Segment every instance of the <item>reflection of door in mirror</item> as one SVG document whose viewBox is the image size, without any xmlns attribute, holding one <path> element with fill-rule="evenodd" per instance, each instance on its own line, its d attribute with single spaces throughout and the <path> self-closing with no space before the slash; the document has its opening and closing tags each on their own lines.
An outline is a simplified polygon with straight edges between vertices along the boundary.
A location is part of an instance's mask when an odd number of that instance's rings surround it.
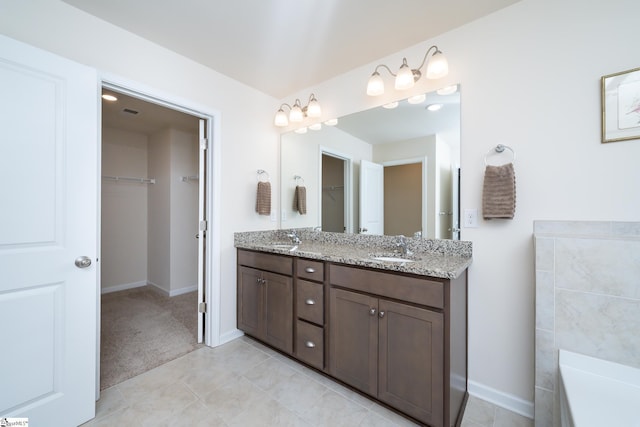
<svg viewBox="0 0 640 427">
<path fill-rule="evenodd" d="M 418 232 L 422 233 L 422 218 L 423 188 L 422 184 L 423 178 L 422 162 L 385 166 L 384 171 L 384 235 L 398 235 L 413 236 Z"/>
<path fill-rule="evenodd" d="M 345 160 L 340 158 L 335 157 L 323 152 L 322 155 L 322 197 L 321 203 L 322 209 L 322 231 L 343 233 L 346 229 L 345 222 L 344 177 L 345 167 Z"/>
<path fill-rule="evenodd" d="M 362 234 L 369 234 L 380 235 L 384 234 L 384 169 L 382 165 L 367 161 L 363 159 L 360 164 L 360 198 L 359 203 L 360 207 L 359 226 L 359 232 Z"/>
</svg>

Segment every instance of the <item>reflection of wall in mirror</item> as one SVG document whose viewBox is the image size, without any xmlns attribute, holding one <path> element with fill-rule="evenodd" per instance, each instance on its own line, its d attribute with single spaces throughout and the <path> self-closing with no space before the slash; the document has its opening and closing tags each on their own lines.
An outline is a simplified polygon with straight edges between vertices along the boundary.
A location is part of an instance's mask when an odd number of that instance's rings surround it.
<svg viewBox="0 0 640 427">
<path fill-rule="evenodd" d="M 371 145 L 356 138 L 336 128 L 325 126 L 319 131 L 310 130 L 305 134 L 287 133 L 282 135 L 281 140 L 281 208 L 285 214 L 287 220 L 282 220 L 281 226 L 283 229 L 322 226 L 322 221 L 320 215 L 321 184 L 319 183 L 320 173 L 320 153 L 321 147 L 333 149 L 350 156 L 354 159 L 352 174 L 352 199 L 351 203 L 352 223 L 357 225 L 358 211 L 357 205 L 353 204 L 353 200 L 358 200 L 358 179 L 360 159 L 370 160 L 372 155 Z M 307 215 L 299 215 L 292 210 L 293 194 L 296 184 L 293 175 L 299 175 L 304 178 L 307 191 Z"/>
<path fill-rule="evenodd" d="M 422 162 L 388 166 L 384 167 L 384 235 L 398 235 L 413 236 L 415 232 L 422 231 Z"/>
</svg>

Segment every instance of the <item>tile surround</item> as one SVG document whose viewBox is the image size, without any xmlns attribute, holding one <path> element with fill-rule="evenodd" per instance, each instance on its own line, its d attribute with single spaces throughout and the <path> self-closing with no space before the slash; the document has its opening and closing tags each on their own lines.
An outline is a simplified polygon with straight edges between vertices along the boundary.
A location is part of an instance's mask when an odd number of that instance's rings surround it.
<svg viewBox="0 0 640 427">
<path fill-rule="evenodd" d="M 535 427 L 559 427 L 558 382 L 558 349 L 561 348 L 635 367 L 640 367 L 640 301 L 640 222 L 544 221 L 535 221 L 534 226 L 536 302 Z"/>
</svg>

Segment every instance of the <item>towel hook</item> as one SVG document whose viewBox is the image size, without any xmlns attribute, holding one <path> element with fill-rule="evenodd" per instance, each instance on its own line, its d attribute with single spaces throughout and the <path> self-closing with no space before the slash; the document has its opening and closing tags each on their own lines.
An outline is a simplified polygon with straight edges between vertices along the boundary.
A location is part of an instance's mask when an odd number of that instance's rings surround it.
<svg viewBox="0 0 640 427">
<path fill-rule="evenodd" d="M 516 156 L 516 154 L 514 150 L 509 146 L 501 144 L 498 144 L 498 145 L 491 149 L 485 154 L 484 159 L 484 165 L 486 166 L 488 165 L 487 160 L 488 156 L 494 151 L 497 153 L 502 153 L 506 150 L 504 149 L 511 151 L 512 155 L 512 162 L 515 162 Z"/>
<path fill-rule="evenodd" d="M 298 185 L 300 180 L 301 180 L 303 185 L 305 184 L 305 183 L 304 179 L 300 176 L 298 175 L 294 175 L 294 179 L 296 180 L 296 185 Z"/>
<path fill-rule="evenodd" d="M 261 181 L 262 174 L 263 175 L 266 175 L 266 181 L 262 181 L 263 182 L 269 182 L 270 180 L 270 178 L 269 173 L 262 169 L 258 169 L 257 171 L 258 176 L 258 180 Z"/>
</svg>

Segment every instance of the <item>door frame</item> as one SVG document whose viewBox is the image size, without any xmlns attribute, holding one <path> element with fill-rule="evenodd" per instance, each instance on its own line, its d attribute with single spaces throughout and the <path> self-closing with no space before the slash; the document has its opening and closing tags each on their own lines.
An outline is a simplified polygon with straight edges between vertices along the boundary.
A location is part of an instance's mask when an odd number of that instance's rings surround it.
<svg viewBox="0 0 640 427">
<path fill-rule="evenodd" d="M 206 304 L 204 340 L 205 345 L 214 347 L 220 344 L 220 331 L 221 245 L 220 241 L 221 183 L 221 115 L 219 111 L 185 98 L 178 97 L 141 83 L 108 73 L 99 73 L 99 87 L 113 90 L 206 120 L 206 134 L 208 138 L 208 145 L 206 155 L 206 204 L 207 238 L 205 242 L 205 300 Z M 100 97 L 98 95 L 98 121 L 99 125 L 98 142 L 98 175 L 96 179 L 99 195 L 101 190 L 102 105 Z M 98 294 L 97 301 L 97 333 L 99 338 L 101 329 L 100 320 L 100 271 L 97 271 Z M 100 351 L 100 340 L 97 338 L 97 382 L 96 399 L 99 399 Z M 98 224 L 98 252 L 100 257 L 101 233 L 100 217 L 101 213 L 101 202 L 99 198 L 98 203 L 98 216 L 96 220 Z"/>
</svg>

